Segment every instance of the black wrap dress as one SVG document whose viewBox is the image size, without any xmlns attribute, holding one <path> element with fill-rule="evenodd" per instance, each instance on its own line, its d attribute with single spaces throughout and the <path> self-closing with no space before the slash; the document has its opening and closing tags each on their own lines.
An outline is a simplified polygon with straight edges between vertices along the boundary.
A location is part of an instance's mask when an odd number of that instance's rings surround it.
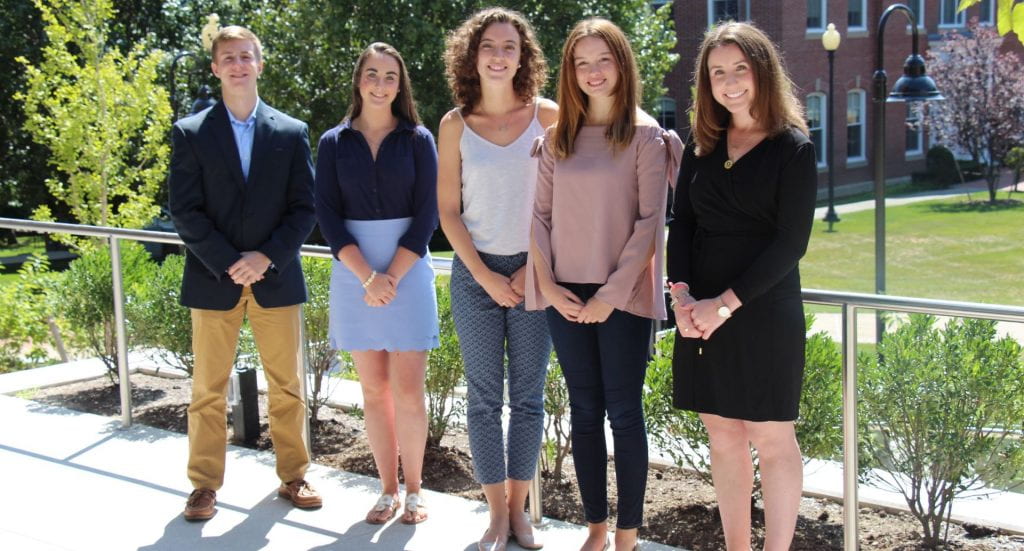
<svg viewBox="0 0 1024 551">
<path fill-rule="evenodd" d="M 817 184 L 814 145 L 798 130 L 790 129 L 759 143 L 727 169 L 726 136 L 724 132 L 713 153 L 697 158 L 691 145 L 686 148 L 676 189 L 667 248 L 668 280 L 689 283 L 691 295 L 698 299 L 715 297 L 731 287 L 743 305 L 706 340 L 676 337 L 673 360 L 674 388 L 673 403 L 678 408 L 751 421 L 788 421 L 797 419 L 804 363 L 805 329 L 798 262 L 806 250 L 813 221 Z"/>
</svg>

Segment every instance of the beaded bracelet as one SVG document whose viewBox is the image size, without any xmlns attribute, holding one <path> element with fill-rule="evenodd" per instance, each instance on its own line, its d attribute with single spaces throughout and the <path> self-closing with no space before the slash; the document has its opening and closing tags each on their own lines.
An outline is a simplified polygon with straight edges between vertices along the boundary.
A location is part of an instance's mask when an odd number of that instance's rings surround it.
<svg viewBox="0 0 1024 551">
<path fill-rule="evenodd" d="M 364 289 L 368 288 L 370 284 L 371 285 L 375 278 L 377 274 L 378 273 L 374 270 L 373 270 L 367 279 L 361 284 Z"/>
</svg>

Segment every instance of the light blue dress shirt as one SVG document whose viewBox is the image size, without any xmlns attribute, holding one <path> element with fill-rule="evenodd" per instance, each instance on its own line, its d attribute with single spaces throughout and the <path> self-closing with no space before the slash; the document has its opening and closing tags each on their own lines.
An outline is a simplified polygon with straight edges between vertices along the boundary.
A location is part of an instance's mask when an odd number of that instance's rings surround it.
<svg viewBox="0 0 1024 551">
<path fill-rule="evenodd" d="M 243 121 L 237 120 L 228 108 L 227 111 L 241 163 L 242 173 L 247 182 L 251 162 L 255 125 L 255 115 L 261 101 L 257 98 L 257 102 L 249 116 Z"/>
</svg>

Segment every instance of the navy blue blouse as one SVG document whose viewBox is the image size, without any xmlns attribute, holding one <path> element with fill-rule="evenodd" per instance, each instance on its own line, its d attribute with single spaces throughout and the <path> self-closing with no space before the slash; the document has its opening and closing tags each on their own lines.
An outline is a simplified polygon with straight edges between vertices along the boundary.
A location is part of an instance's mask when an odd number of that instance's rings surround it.
<svg viewBox="0 0 1024 551">
<path fill-rule="evenodd" d="M 339 250 L 350 244 L 359 244 L 344 226 L 345 219 L 378 220 L 413 217 L 411 225 L 397 244 L 422 256 L 427 252 L 427 245 L 438 223 L 438 213 L 436 184 L 438 165 L 434 138 L 427 129 L 400 119 L 397 127 L 381 143 L 376 160 L 372 156 L 369 146 L 362 133 L 352 128 L 348 120 L 323 134 L 319 142 L 315 180 L 315 195 L 316 213 L 320 228 L 336 259 Z"/>
</svg>

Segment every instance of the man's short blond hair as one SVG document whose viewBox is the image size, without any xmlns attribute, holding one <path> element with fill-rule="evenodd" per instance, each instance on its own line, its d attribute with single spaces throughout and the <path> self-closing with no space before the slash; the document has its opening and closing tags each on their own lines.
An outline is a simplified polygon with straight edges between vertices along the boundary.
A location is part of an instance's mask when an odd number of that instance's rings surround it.
<svg viewBox="0 0 1024 551">
<path fill-rule="evenodd" d="M 235 40 L 248 40 L 252 42 L 254 46 L 257 61 L 262 60 L 262 47 L 259 38 L 250 30 L 245 27 L 234 25 L 221 28 L 214 36 L 212 40 L 211 55 L 215 62 L 219 43 Z"/>
</svg>

